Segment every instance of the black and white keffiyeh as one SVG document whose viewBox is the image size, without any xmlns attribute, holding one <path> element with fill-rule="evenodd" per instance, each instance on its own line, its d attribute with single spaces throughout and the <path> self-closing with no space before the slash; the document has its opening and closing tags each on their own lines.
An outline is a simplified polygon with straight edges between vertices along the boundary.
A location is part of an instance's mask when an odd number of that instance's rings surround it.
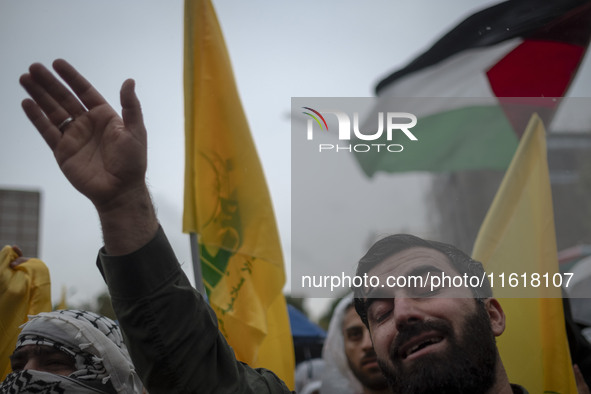
<svg viewBox="0 0 591 394">
<path fill-rule="evenodd" d="M 47 372 L 32 370 L 21 370 L 21 371 L 10 373 L 0 386 L 0 392 L 4 394 L 28 393 L 55 394 L 67 394 L 71 393 L 84 394 L 101 394 L 114 392 L 112 386 L 109 389 L 92 387 L 81 381 L 70 377 L 58 375 Z"/>
<path fill-rule="evenodd" d="M 28 345 L 41 345 L 53 347 L 73 357 L 76 371 L 66 377 L 45 372 L 28 370 L 11 373 L 0 386 L 0 393 L 133 393 L 142 393 L 142 385 L 132 363 L 118 325 L 112 320 L 89 311 L 61 310 L 31 316 L 29 321 L 23 327 L 17 341 L 16 349 Z"/>
</svg>

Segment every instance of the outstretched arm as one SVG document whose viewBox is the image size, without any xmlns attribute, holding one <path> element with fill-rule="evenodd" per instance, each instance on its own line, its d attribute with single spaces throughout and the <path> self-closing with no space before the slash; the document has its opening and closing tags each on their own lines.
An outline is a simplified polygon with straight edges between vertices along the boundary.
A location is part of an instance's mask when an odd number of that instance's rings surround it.
<svg viewBox="0 0 591 394">
<path fill-rule="evenodd" d="M 25 112 L 52 150 L 61 169 L 73 186 L 92 201 L 99 212 L 106 249 L 100 252 L 99 265 L 108 285 L 116 313 L 127 340 L 131 355 L 143 381 L 151 393 L 187 392 L 289 393 L 286 386 L 270 371 L 254 370 L 236 360 L 232 350 L 218 330 L 215 315 L 202 298 L 190 285 L 157 221 L 145 182 L 146 162 L 146 134 L 139 102 L 134 92 L 134 81 L 126 80 L 121 89 L 122 118 L 89 83 L 66 61 L 56 60 L 53 67 L 74 93 L 70 91 L 42 65 L 36 63 L 21 78 L 21 83 L 33 99 L 22 101 Z"/>
<path fill-rule="evenodd" d="M 140 104 L 134 90 L 135 82 L 129 79 L 124 82 L 121 89 L 122 117 L 117 113 L 91 84 L 66 61 L 57 59 L 53 64 L 54 69 L 71 89 L 73 93 L 46 68 L 38 63 L 31 66 L 28 73 L 21 76 L 20 82 L 32 99 L 25 99 L 22 104 L 24 111 L 52 150 L 59 166 L 72 185 L 89 199 L 97 209 L 102 227 L 106 251 L 110 254 L 121 255 L 135 251 L 152 239 L 158 228 L 158 224 L 145 180 L 147 161 L 147 139 Z"/>
</svg>

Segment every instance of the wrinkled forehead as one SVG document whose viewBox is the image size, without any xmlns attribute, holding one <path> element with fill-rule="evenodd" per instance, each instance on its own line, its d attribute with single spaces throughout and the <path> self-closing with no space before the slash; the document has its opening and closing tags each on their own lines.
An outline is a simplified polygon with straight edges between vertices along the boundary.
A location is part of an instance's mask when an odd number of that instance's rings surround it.
<svg viewBox="0 0 591 394">
<path fill-rule="evenodd" d="M 416 270 L 420 267 L 433 267 L 450 272 L 457 273 L 448 257 L 441 252 L 437 250 L 425 247 L 413 247 L 391 255 L 373 267 L 368 273 L 369 275 L 400 274 L 408 274 Z"/>
<path fill-rule="evenodd" d="M 437 250 L 425 247 L 413 247 L 391 255 L 370 269 L 367 274 L 372 279 L 378 278 L 379 280 L 375 280 L 372 286 L 369 280 L 370 286 L 365 286 L 364 291 L 365 296 L 369 298 L 379 298 L 389 293 L 397 286 L 391 286 L 398 278 L 425 277 L 429 275 L 438 275 L 442 274 L 457 276 L 459 274 L 447 256 L 441 252 Z"/>
</svg>

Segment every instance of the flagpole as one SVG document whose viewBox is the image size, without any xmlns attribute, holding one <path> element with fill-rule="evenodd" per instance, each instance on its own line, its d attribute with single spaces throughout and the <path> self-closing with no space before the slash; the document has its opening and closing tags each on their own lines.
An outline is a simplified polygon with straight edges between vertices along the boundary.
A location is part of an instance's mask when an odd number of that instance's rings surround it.
<svg viewBox="0 0 591 394">
<path fill-rule="evenodd" d="M 193 232 L 190 232 L 189 235 L 190 244 L 194 275 L 195 283 L 195 287 L 200 294 L 207 300 L 207 293 L 205 292 L 201 268 L 199 251 L 197 239 L 197 234 Z"/>
</svg>

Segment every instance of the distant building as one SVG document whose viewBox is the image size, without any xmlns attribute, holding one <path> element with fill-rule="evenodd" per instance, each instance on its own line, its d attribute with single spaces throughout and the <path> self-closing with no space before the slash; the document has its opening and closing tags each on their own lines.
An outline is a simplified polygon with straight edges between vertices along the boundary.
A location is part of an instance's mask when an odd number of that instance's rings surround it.
<svg viewBox="0 0 591 394">
<path fill-rule="evenodd" d="M 23 252 L 24 256 L 34 257 L 39 256 L 39 234 L 40 212 L 40 192 L 0 189 L 0 248 L 6 245 L 18 245 Z"/>
<path fill-rule="evenodd" d="M 548 158 L 553 199 L 558 249 L 562 250 L 575 245 L 591 243 L 591 133 L 550 133 L 547 141 L 548 151 Z"/>
<path fill-rule="evenodd" d="M 549 168 L 553 202 L 558 251 L 577 245 L 591 243 L 591 146 L 591 133 L 574 133 L 559 132 L 548 134 L 547 143 Z M 437 219 L 435 225 L 437 234 L 436 239 L 456 245 L 467 252 L 471 252 L 480 226 L 504 176 L 504 171 L 465 171 L 438 175 L 433 182 L 431 197 L 434 214 Z"/>
</svg>

